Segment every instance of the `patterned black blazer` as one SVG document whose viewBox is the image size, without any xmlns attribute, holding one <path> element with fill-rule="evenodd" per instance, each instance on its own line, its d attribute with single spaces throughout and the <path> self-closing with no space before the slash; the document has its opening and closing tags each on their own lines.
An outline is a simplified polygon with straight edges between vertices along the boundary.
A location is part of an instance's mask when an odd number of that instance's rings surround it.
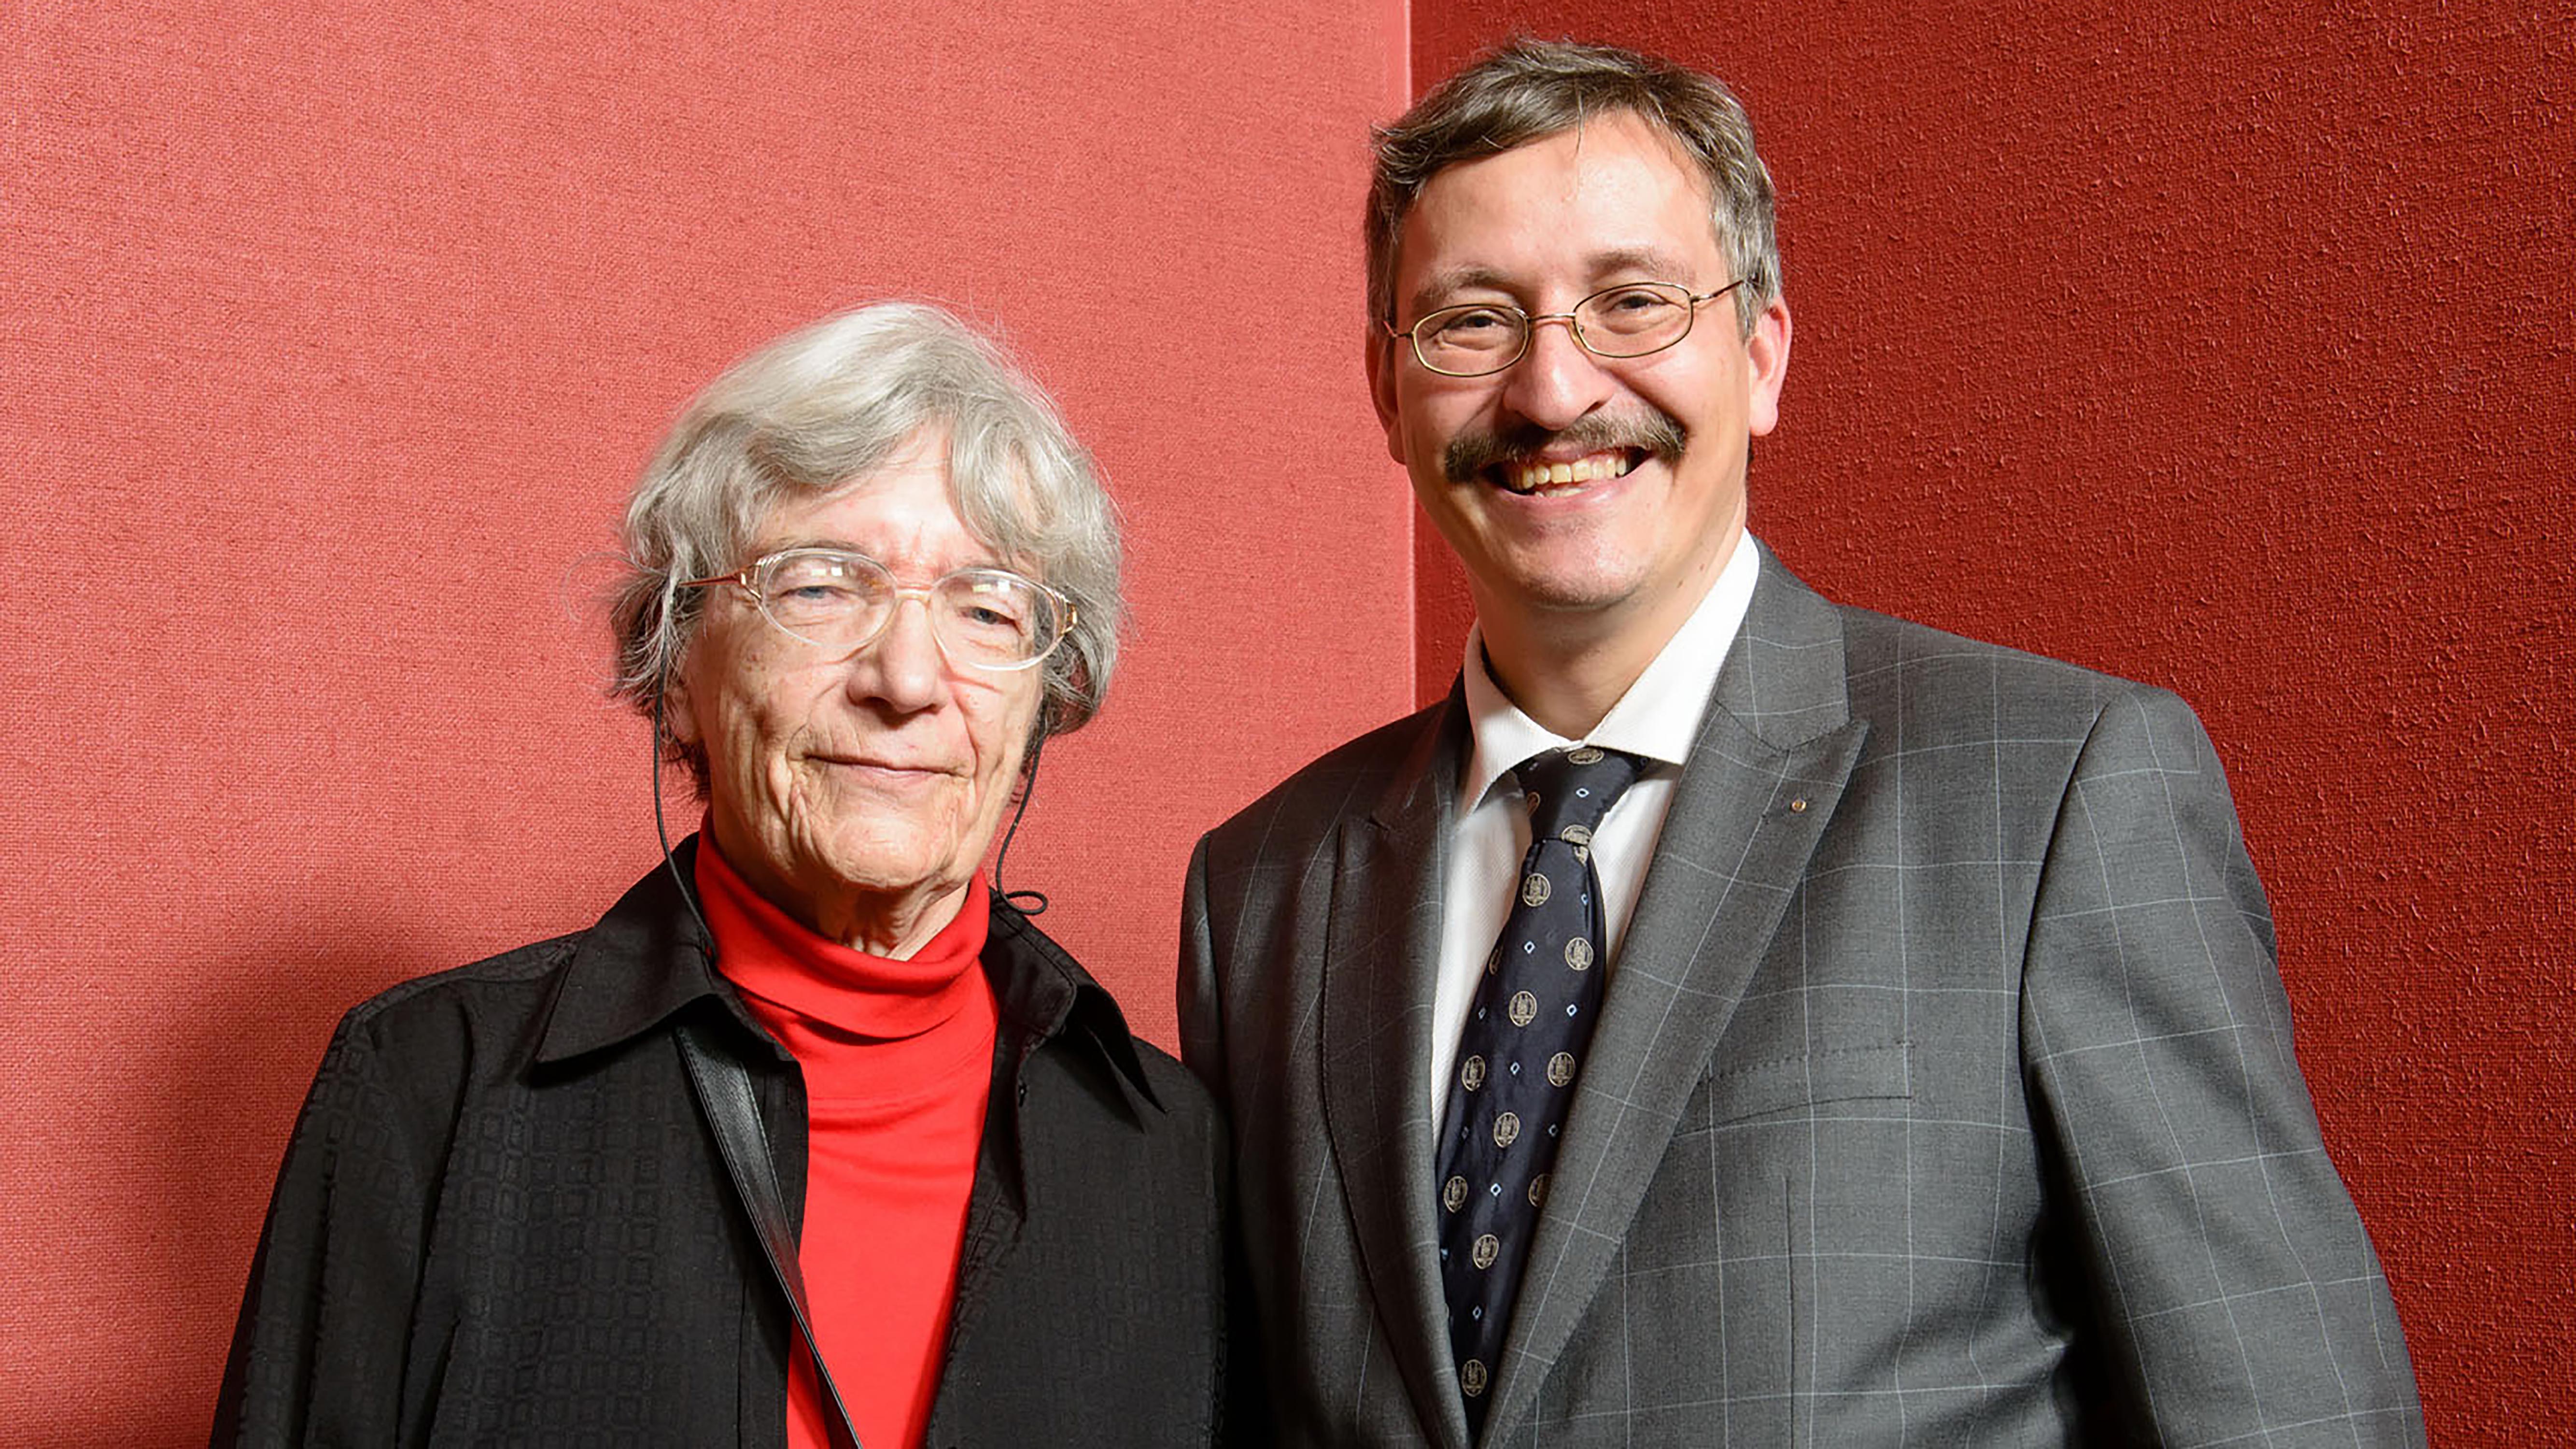
<svg viewBox="0 0 2576 1449">
<path fill-rule="evenodd" d="M 281 1169 L 226 1372 L 212 1442 L 223 1445 L 785 1445 L 791 1323 L 691 1091 L 669 1023 L 689 1013 L 719 1024 L 755 1078 L 791 1212 L 804 1203 L 806 1117 L 801 1075 L 712 968 L 709 945 L 667 871 L 656 868 L 590 930 L 398 986 L 347 1014 L 323 1062 Z M 983 961 L 1000 1012 L 993 1077 L 930 1435 L 932 1444 L 1206 1446 L 1220 1429 L 1226 1323 L 1222 1127 L 1203 1089 L 1166 1054 L 1133 1040 L 1109 995 L 1023 916 L 997 897 Z"/>
</svg>

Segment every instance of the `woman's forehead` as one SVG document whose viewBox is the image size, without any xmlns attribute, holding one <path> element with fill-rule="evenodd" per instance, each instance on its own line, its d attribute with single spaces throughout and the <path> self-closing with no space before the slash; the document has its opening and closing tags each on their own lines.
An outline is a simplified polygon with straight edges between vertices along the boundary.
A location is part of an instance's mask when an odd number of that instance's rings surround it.
<svg viewBox="0 0 2576 1449">
<path fill-rule="evenodd" d="M 997 562 L 994 549 L 969 527 L 959 510 L 949 479 L 945 447 L 932 451 L 909 445 L 883 466 L 824 491 L 793 491 L 771 502 L 757 529 L 754 552 L 764 554 L 792 547 L 832 547 L 864 553 L 890 565 L 918 563 L 944 569 Z"/>
</svg>

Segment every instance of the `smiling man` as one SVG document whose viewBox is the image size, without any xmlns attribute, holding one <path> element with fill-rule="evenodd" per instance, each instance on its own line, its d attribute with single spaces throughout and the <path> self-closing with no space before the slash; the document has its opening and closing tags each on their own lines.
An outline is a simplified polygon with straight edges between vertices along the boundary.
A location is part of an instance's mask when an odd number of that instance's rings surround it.
<svg viewBox="0 0 2576 1449">
<path fill-rule="evenodd" d="M 2422 1419 L 2386 1281 L 2320 1137 L 2294 1056 L 2269 919 L 2214 752 L 2189 709 L 2166 693 L 1824 601 L 1746 533 L 1748 449 L 1775 426 L 1793 336 L 1773 239 L 1771 185 L 1736 100 L 1715 80 L 1619 49 L 1522 41 L 1452 77 L 1380 136 L 1370 215 L 1369 379 L 1390 450 L 1467 572 L 1478 620 L 1450 698 L 1323 757 L 1200 843 L 1189 877 L 1180 990 L 1185 1054 L 1233 1116 L 1239 1212 L 1274 1416 L 1286 1443 L 1348 1445 L 2418 1444 Z"/>
</svg>

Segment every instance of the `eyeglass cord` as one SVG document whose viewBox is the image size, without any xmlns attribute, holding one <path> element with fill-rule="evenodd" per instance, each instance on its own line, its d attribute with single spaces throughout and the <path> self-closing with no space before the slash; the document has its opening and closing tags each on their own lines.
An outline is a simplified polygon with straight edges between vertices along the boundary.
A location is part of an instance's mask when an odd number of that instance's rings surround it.
<svg viewBox="0 0 2576 1449">
<path fill-rule="evenodd" d="M 677 866 L 665 823 L 662 792 L 663 759 L 662 748 L 665 732 L 662 692 L 655 691 L 651 757 L 651 792 L 654 820 L 664 863 L 679 888 L 681 897 L 706 939 L 712 954 L 714 934 L 698 905 L 691 884 Z"/>
<path fill-rule="evenodd" d="M 1045 893 L 1035 890 L 1008 891 L 1003 887 L 1002 874 L 1008 851 L 1034 792 L 1034 784 L 1046 737 L 1042 730 L 1033 740 L 1023 769 L 1019 799 L 1015 806 L 1011 823 L 996 854 L 993 875 L 993 890 L 1024 915 L 1032 917 L 1044 914 L 1050 905 Z"/>
</svg>

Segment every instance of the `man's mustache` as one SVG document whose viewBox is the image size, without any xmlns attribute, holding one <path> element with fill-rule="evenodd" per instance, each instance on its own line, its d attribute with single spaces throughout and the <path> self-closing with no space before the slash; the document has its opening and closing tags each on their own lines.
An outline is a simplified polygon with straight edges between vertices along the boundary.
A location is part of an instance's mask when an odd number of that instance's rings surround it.
<svg viewBox="0 0 2576 1449">
<path fill-rule="evenodd" d="M 1455 436 L 1443 451 L 1443 470 L 1449 482 L 1466 484 L 1495 464 L 1524 460 L 1553 445 L 1565 445 L 1585 454 L 1631 449 L 1668 461 L 1679 458 L 1687 444 L 1686 430 L 1670 416 L 1659 411 L 1636 417 L 1591 415 L 1556 431 L 1526 424 L 1500 431 L 1472 429 Z"/>
</svg>

